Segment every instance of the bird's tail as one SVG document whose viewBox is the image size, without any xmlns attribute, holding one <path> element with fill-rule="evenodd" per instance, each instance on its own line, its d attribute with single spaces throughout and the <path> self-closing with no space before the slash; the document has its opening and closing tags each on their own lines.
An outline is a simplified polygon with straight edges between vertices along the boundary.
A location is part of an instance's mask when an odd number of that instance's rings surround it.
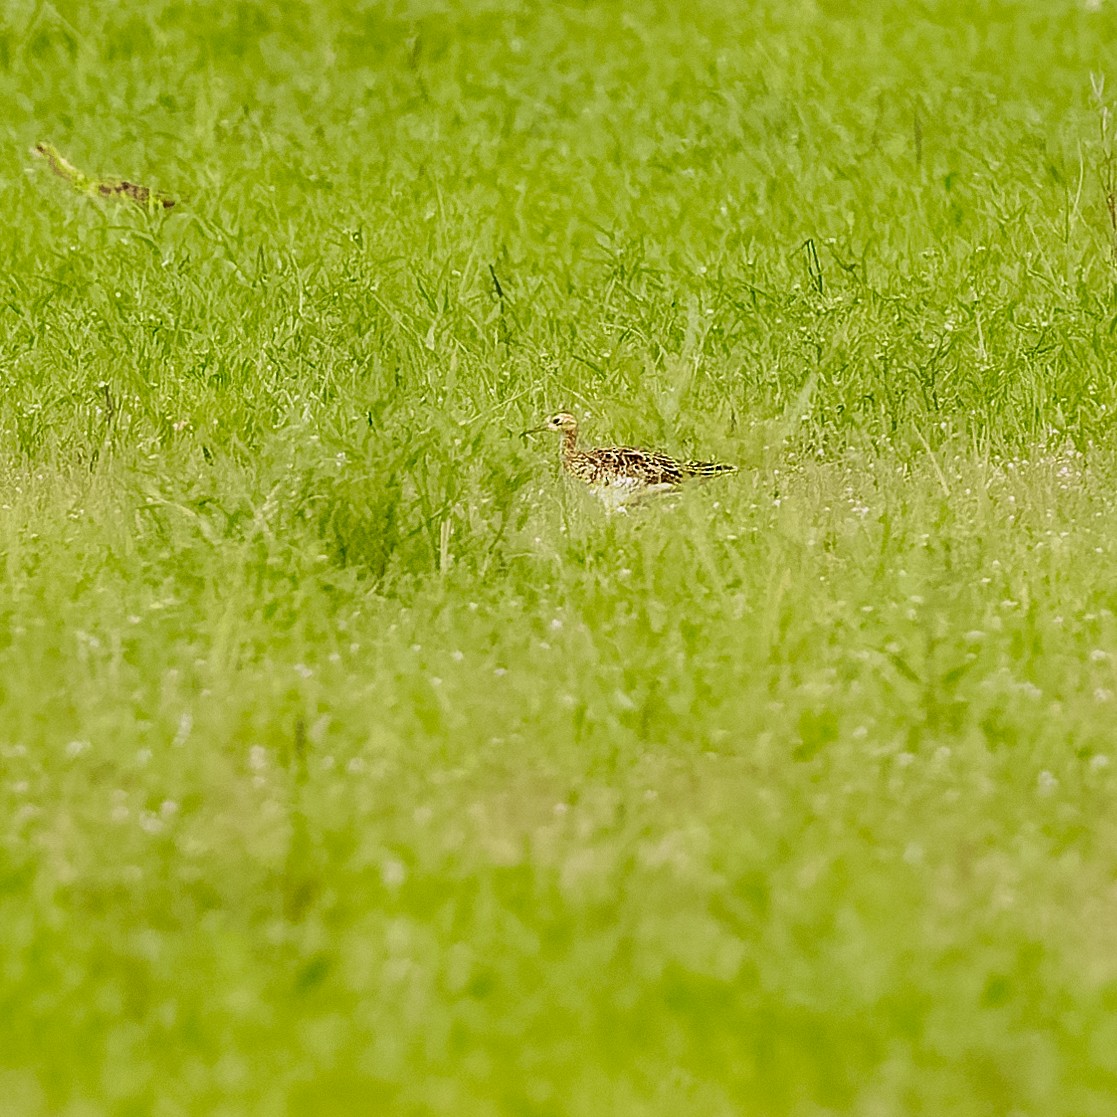
<svg viewBox="0 0 1117 1117">
<path fill-rule="evenodd" d="M 689 461 L 681 464 L 681 470 L 686 476 L 697 477 L 708 477 L 737 471 L 737 466 L 733 465 L 710 462 L 696 461 Z"/>
</svg>

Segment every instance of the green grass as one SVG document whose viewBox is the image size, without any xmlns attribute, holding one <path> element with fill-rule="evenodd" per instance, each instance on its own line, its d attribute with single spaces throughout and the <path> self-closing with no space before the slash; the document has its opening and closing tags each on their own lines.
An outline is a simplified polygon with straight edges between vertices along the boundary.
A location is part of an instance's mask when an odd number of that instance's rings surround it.
<svg viewBox="0 0 1117 1117">
<path fill-rule="evenodd" d="M 511 3 L 11 0 L 0 15 L 0 371 L 0 1111 L 22 1117 L 400 1113 L 591 1117 L 608 1114 L 1109 1117 L 1117 1097 L 1117 756 L 1116 242 L 1106 192 L 1117 187 L 1117 145 L 1108 111 L 1117 7 L 1076 3 Z M 516 434 L 561 407 L 586 418 L 586 437 L 739 463 L 741 473 L 614 518 L 557 475 L 554 442 Z M 75 193 L 29 151 L 49 141 L 88 176 L 126 178 L 183 200 L 164 214 Z"/>
</svg>

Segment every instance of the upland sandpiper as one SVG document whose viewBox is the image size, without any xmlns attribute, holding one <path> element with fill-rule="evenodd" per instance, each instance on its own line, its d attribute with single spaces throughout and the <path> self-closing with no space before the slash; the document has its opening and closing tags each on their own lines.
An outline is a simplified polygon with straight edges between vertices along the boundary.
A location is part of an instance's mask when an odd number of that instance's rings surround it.
<svg viewBox="0 0 1117 1117">
<path fill-rule="evenodd" d="M 611 509 L 623 509 L 624 504 L 650 494 L 674 490 L 687 479 L 708 477 L 736 471 L 736 466 L 703 461 L 679 461 L 661 453 L 626 447 L 613 447 L 582 450 L 577 447 L 578 423 L 571 413 L 561 412 L 524 434 L 551 431 L 561 433 L 560 455 L 562 467 L 567 473 L 588 485 Z"/>
</svg>

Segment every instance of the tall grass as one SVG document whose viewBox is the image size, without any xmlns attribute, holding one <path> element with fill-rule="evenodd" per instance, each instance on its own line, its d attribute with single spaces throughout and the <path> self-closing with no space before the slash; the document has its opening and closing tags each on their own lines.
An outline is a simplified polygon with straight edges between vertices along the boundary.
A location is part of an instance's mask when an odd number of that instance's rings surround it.
<svg viewBox="0 0 1117 1117">
<path fill-rule="evenodd" d="M 12 1114 L 982 1114 L 1109 1115 L 1117 1088 L 1113 1012 L 1115 597 L 1112 149 L 1109 55 L 1115 9 L 1071 4 L 562 4 L 100 3 L 26 1 L 0 12 L 0 253 L 0 925 L 0 1096 Z M 553 448 L 517 434 L 560 406 L 576 411 L 590 438 L 737 462 L 739 475 L 612 519 L 558 473 Z M 166 212 L 80 195 L 30 155 L 45 140 L 92 179 L 135 182 L 179 200 Z"/>
</svg>

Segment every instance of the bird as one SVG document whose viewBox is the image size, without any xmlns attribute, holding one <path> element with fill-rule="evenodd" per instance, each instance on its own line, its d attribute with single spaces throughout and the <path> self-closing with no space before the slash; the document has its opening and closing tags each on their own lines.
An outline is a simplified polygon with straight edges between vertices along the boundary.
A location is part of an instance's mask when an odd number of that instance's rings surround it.
<svg viewBox="0 0 1117 1117">
<path fill-rule="evenodd" d="M 624 511 L 624 504 L 651 494 L 675 490 L 688 479 L 705 478 L 736 471 L 737 466 L 704 461 L 680 461 L 658 452 L 625 447 L 612 447 L 583 450 L 577 447 L 578 421 L 570 412 L 559 412 L 540 425 L 524 432 L 524 436 L 546 431 L 561 433 L 560 458 L 563 471 L 589 486 L 603 501 L 608 509 Z"/>
</svg>

